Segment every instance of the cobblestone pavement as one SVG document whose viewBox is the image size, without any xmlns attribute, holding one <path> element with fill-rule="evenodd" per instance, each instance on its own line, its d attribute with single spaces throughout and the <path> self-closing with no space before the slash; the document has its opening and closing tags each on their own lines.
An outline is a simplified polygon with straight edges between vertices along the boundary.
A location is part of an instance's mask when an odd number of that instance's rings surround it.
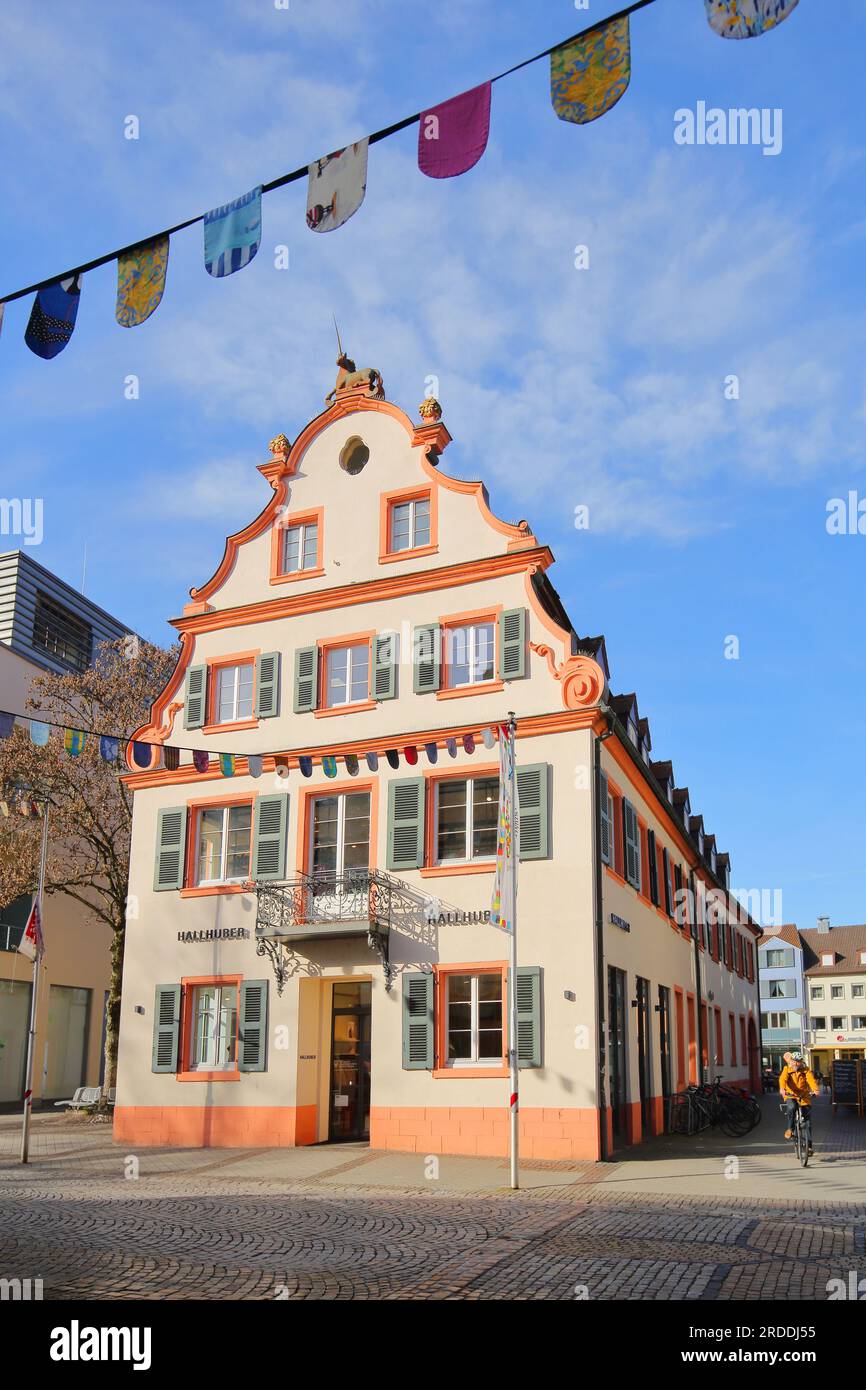
<svg viewBox="0 0 866 1390">
<path fill-rule="evenodd" d="M 617 1165 L 533 1164 L 525 1173 L 536 1185 L 512 1195 L 502 1163 L 471 1159 L 449 1170 L 448 1183 L 427 1180 L 422 1190 L 409 1185 L 409 1169 L 394 1168 L 389 1185 L 369 1179 L 393 1158 L 358 1147 L 284 1151 L 144 1151 L 137 1178 L 130 1157 L 112 1145 L 108 1128 L 70 1119 L 35 1119 L 32 1165 L 17 1166 L 15 1122 L 0 1118 L 0 1278 L 42 1278 L 47 1299 L 589 1299 L 724 1300 L 826 1299 L 828 1280 L 866 1274 L 866 1201 L 816 1201 L 805 1176 L 796 1199 L 738 1199 L 730 1183 L 723 1199 L 617 1189 Z"/>
</svg>

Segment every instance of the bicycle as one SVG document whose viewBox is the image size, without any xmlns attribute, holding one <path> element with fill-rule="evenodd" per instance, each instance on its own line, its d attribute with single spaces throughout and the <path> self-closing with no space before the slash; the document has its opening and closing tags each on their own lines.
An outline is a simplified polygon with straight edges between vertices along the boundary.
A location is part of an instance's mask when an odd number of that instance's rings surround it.
<svg viewBox="0 0 866 1390">
<path fill-rule="evenodd" d="M 794 1113 L 792 1130 L 794 1147 L 797 1159 L 803 1168 L 807 1167 L 812 1147 L 811 1140 L 811 1118 L 808 1113 L 811 1107 L 809 1103 L 804 1103 L 794 1096 L 790 1098 L 796 1100 L 796 1109 Z M 787 1114 L 787 1104 L 783 1102 L 780 1106 L 781 1111 Z"/>
</svg>

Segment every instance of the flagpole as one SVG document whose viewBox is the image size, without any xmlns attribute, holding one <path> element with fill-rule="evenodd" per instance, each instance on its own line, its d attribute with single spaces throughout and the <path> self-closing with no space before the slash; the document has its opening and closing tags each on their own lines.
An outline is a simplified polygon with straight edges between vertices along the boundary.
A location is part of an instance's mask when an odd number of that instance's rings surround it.
<svg viewBox="0 0 866 1390">
<path fill-rule="evenodd" d="M 512 828 L 511 883 L 512 915 L 510 953 L 509 988 L 510 1129 L 510 1187 L 516 1191 L 519 1187 L 519 1112 L 518 1057 L 517 980 L 517 857 L 518 853 L 517 838 L 519 827 L 516 823 Z M 517 806 L 516 787 L 516 720 L 514 712 L 510 710 L 508 724 L 510 747 L 510 792 L 512 809 Z"/>
<path fill-rule="evenodd" d="M 29 1135 L 32 1104 L 32 1074 L 35 1049 L 36 1015 L 41 952 L 37 947 L 33 962 L 33 972 L 25 1083 L 20 1162 L 26 1165 L 29 1157 Z M 41 938 L 42 907 L 47 856 L 48 830 L 50 802 L 46 799 L 43 803 L 43 822 L 37 899 L 40 933 Z"/>
</svg>

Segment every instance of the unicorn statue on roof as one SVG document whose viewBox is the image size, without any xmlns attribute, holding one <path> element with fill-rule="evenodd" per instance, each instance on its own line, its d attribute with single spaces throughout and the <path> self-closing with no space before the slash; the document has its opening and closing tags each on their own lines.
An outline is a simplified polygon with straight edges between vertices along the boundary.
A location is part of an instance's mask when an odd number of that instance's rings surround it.
<svg viewBox="0 0 866 1390">
<path fill-rule="evenodd" d="M 326 405 L 348 391 L 354 394 L 374 397 L 378 399 L 385 399 L 385 393 L 381 373 L 375 368 L 356 369 L 356 363 L 344 353 L 335 319 L 335 329 L 337 333 L 338 351 L 337 365 L 339 369 L 334 387 L 325 397 Z"/>
</svg>

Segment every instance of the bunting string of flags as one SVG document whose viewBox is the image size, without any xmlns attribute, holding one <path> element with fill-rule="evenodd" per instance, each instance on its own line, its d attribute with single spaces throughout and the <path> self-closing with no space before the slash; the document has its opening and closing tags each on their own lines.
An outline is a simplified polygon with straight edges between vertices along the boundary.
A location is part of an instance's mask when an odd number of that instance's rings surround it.
<svg viewBox="0 0 866 1390">
<path fill-rule="evenodd" d="M 313 232 L 330 232 L 345 224 L 359 209 L 366 195 L 369 146 L 418 123 L 418 167 L 427 178 L 450 178 L 467 172 L 480 161 L 489 140 L 492 85 L 545 58 L 550 58 L 550 97 L 555 114 L 564 121 L 584 125 L 606 114 L 625 95 L 631 76 L 630 16 L 657 0 L 634 0 L 630 5 L 471 89 L 265 183 L 230 202 L 168 228 L 140 242 L 99 256 L 89 263 L 0 297 L 0 331 L 6 304 L 35 293 L 24 342 L 38 356 L 48 360 L 58 355 L 71 339 L 79 307 L 83 274 L 117 261 L 116 322 L 123 327 L 137 327 L 152 315 L 163 298 L 171 235 L 203 222 L 205 270 L 214 278 L 223 278 L 244 268 L 255 258 L 262 236 L 261 196 L 298 180 L 307 178 L 306 224 Z M 739 40 L 766 34 L 790 16 L 800 0 L 703 0 L 710 28 L 721 38 Z"/>
<path fill-rule="evenodd" d="M 212 756 L 216 759 L 221 775 L 226 778 L 236 776 L 244 760 L 248 775 L 258 779 L 262 774 L 265 756 L 273 758 L 277 775 L 286 778 L 294 761 L 305 779 L 313 776 L 314 754 L 291 755 L 281 753 L 259 754 L 183 748 L 154 741 L 129 739 L 118 735 L 77 729 L 0 710 L 0 741 L 10 738 L 18 721 L 28 729 L 31 743 L 40 748 L 48 745 L 53 729 L 59 732 L 65 751 L 70 758 L 79 758 L 91 739 L 104 763 L 114 764 L 129 750 L 131 764 L 138 769 L 175 771 L 180 767 L 181 753 L 187 753 L 196 772 L 203 774 L 209 772 Z M 363 761 L 368 771 L 377 772 L 382 755 L 391 769 L 396 771 L 403 764 L 414 768 L 423 752 L 429 766 L 439 761 L 440 747 L 436 739 L 418 743 L 366 750 L 361 754 L 348 752 L 339 756 L 349 777 L 358 777 Z M 471 756 L 481 744 L 487 750 L 495 748 L 501 726 L 495 724 L 444 739 L 444 753 L 455 759 L 461 750 Z M 324 776 L 333 780 L 339 773 L 338 754 L 323 750 L 319 755 Z M 0 800 L 0 815 L 9 816 L 9 802 Z M 35 814 L 28 800 L 25 815 Z"/>
</svg>

